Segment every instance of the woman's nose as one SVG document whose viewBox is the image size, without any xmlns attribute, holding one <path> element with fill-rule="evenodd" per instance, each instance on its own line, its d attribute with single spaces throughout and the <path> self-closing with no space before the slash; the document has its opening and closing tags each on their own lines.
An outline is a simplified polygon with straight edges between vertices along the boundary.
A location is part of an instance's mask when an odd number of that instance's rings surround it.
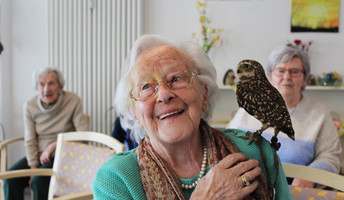
<svg viewBox="0 0 344 200">
<path fill-rule="evenodd" d="M 291 78 L 291 75 L 289 70 L 286 70 L 283 76 L 283 77 L 288 79 Z"/>
<path fill-rule="evenodd" d="M 175 95 L 172 89 L 169 88 L 164 82 L 160 82 L 157 94 L 157 101 L 160 102 L 167 102 L 175 97 Z"/>
</svg>

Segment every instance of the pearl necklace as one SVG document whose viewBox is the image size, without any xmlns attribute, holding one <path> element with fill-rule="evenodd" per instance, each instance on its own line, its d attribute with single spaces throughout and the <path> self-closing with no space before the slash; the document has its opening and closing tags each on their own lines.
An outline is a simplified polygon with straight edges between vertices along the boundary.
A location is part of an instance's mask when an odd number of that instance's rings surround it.
<svg viewBox="0 0 344 200">
<path fill-rule="evenodd" d="M 205 172 L 207 165 L 206 166 L 207 162 L 207 149 L 205 145 L 203 147 L 204 150 L 203 155 L 203 160 L 201 166 L 201 168 L 198 179 L 193 183 L 189 185 L 186 184 L 182 184 L 182 188 L 187 189 L 191 189 L 197 186 L 198 183 L 205 173 Z"/>
</svg>

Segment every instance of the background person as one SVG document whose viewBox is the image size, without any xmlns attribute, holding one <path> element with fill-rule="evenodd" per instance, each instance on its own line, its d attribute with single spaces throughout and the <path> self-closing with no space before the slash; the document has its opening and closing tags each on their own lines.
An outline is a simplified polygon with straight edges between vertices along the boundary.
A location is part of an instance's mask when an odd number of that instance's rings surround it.
<svg viewBox="0 0 344 200">
<path fill-rule="evenodd" d="M 63 132 L 78 131 L 89 131 L 89 123 L 86 115 L 84 115 L 82 108 L 82 104 L 79 97 L 75 93 L 63 91 L 64 84 L 65 82 L 61 72 L 56 68 L 46 68 L 37 70 L 33 75 L 33 83 L 34 87 L 39 93 L 24 104 L 24 115 L 25 139 L 24 144 L 26 153 L 26 157 L 22 158 L 8 170 L 43 168 L 52 168 L 53 164 L 55 148 L 58 134 Z M 30 184 L 34 194 L 34 199 L 38 200 L 47 199 L 50 179 L 50 177 L 40 176 L 42 177 L 29 177 L 10 179 L 4 180 L 4 190 L 6 199 L 23 199 L 24 193 L 24 189 Z"/>
<path fill-rule="evenodd" d="M 135 124 L 124 124 L 131 129 L 137 141 L 141 141 L 138 147 L 128 152 L 119 153 L 113 156 L 98 170 L 93 183 L 94 199 L 241 199 L 252 196 L 257 199 L 270 199 L 266 176 L 261 168 L 262 162 L 257 144 L 248 145 L 249 141 L 238 137 L 246 133 L 239 130 L 227 130 L 223 133 L 210 127 L 206 121 L 211 116 L 219 91 L 216 82 L 216 70 L 200 46 L 193 42 L 186 42 L 177 47 L 170 44 L 160 37 L 153 35 L 146 35 L 140 37 L 136 42 L 122 69 L 126 70 L 123 74 L 116 91 L 116 110 L 130 120 L 135 120 Z M 277 199 L 292 199 L 282 167 L 279 162 L 279 174 L 276 187 Z M 275 177 L 276 167 L 273 163 L 273 151 L 266 140 L 261 143 L 267 156 L 271 175 Z"/>
<path fill-rule="evenodd" d="M 133 138 L 132 140 L 131 133 L 130 135 L 131 130 L 126 128 L 122 125 L 123 116 L 121 114 L 120 116 L 116 118 L 113 131 L 112 132 L 112 137 L 116 138 L 118 140 L 126 145 L 126 150 L 128 151 L 138 146 L 138 144 Z"/>
<path fill-rule="evenodd" d="M 282 162 L 303 165 L 321 169 L 336 173 L 339 173 L 340 167 L 341 146 L 337 131 L 335 127 L 330 114 L 324 105 L 317 102 L 303 95 L 302 92 L 306 86 L 307 79 L 310 73 L 310 65 L 308 55 L 306 52 L 299 49 L 285 46 L 280 46 L 273 50 L 268 58 L 267 73 L 270 82 L 282 95 L 290 114 L 295 134 L 296 141 L 291 140 L 283 133 L 278 135 L 278 139 L 281 144 L 281 148 L 277 152 Z M 243 109 L 241 107 L 226 128 L 237 128 L 249 130 L 258 130 L 261 126 L 261 122 L 251 116 Z M 310 187 L 314 187 L 315 183 L 306 180 L 294 179 L 291 185 Z M 269 128 L 262 135 L 269 140 L 273 135 L 273 129 Z"/>
</svg>

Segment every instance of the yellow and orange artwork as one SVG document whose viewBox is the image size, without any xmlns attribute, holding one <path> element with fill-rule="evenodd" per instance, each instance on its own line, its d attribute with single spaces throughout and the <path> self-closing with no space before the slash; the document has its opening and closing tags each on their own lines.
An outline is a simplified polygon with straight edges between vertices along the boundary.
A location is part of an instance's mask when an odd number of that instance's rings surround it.
<svg viewBox="0 0 344 200">
<path fill-rule="evenodd" d="M 339 20 L 340 0 L 292 0 L 291 21 L 291 32 L 338 32 L 339 26 Z"/>
</svg>

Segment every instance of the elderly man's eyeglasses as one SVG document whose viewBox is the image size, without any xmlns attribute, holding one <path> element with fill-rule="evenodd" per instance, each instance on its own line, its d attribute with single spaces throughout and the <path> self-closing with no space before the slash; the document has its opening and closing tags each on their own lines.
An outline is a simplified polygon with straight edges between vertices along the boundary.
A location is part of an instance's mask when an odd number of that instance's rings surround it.
<svg viewBox="0 0 344 200">
<path fill-rule="evenodd" d="M 288 70 L 290 76 L 294 78 L 298 78 L 302 76 L 304 72 L 302 69 L 294 68 L 289 69 L 281 68 L 273 68 L 273 74 L 280 77 L 283 77 Z"/>
<path fill-rule="evenodd" d="M 164 80 L 157 82 L 158 81 L 150 82 L 146 82 L 138 85 L 133 88 L 129 93 L 131 98 L 136 101 L 143 101 L 155 96 L 159 89 L 160 82 L 164 82 L 167 87 L 172 90 L 176 90 L 181 89 L 188 87 L 192 83 L 193 79 L 197 76 L 197 72 L 187 71 L 182 71 L 184 72 L 179 72 L 168 75 Z"/>
</svg>

